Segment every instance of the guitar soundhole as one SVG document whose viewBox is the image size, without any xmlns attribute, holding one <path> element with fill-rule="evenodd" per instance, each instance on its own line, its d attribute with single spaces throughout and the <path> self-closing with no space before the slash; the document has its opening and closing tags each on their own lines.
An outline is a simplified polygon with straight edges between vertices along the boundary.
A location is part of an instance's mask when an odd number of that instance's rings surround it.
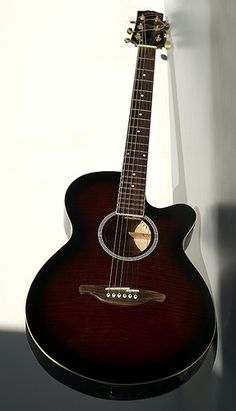
<svg viewBox="0 0 236 411">
<path fill-rule="evenodd" d="M 146 216 L 142 218 L 119 215 L 112 213 L 104 218 L 99 227 L 98 236 L 99 241 L 104 250 L 113 257 L 124 260 L 135 260 L 143 258 L 150 254 L 157 245 L 158 235 L 156 227 L 152 221 Z"/>
</svg>

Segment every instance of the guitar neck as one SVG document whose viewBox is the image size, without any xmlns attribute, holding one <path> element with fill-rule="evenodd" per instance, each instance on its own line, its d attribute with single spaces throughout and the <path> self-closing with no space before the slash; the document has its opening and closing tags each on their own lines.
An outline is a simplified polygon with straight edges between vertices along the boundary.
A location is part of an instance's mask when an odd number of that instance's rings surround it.
<svg viewBox="0 0 236 411">
<path fill-rule="evenodd" d="M 156 48 L 148 46 L 138 46 L 137 58 L 131 104 L 127 135 L 123 164 L 119 188 L 117 204 L 117 214 L 136 216 L 144 216 L 147 167 L 150 131 L 153 88 Z"/>
</svg>

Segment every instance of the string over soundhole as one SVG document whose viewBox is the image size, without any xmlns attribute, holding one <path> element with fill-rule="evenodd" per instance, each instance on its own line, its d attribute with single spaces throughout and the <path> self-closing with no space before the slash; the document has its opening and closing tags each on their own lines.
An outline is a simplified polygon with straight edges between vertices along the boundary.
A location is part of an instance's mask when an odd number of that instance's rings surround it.
<svg viewBox="0 0 236 411">
<path fill-rule="evenodd" d="M 151 219 L 145 216 L 143 218 L 134 216 L 122 215 L 117 214 L 114 212 L 105 217 L 101 223 L 98 230 L 98 238 L 101 245 L 105 251 L 113 257 L 121 260 L 130 261 L 137 260 L 145 257 L 151 253 L 157 245 L 158 239 L 158 234 L 157 229 Z"/>
</svg>

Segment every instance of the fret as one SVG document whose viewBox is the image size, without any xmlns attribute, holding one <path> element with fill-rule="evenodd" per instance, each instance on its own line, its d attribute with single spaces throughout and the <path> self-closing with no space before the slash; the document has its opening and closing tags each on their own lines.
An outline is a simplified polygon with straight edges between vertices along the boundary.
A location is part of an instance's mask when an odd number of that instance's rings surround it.
<svg viewBox="0 0 236 411">
<path fill-rule="evenodd" d="M 138 126 L 138 128 L 141 129 L 145 129 L 150 130 L 150 127 L 140 126 Z M 137 127 L 137 126 L 130 126 L 133 127 Z"/>
<path fill-rule="evenodd" d="M 120 198 L 117 204 L 118 207 L 122 207 L 127 208 L 131 205 L 137 205 L 136 209 L 137 208 L 141 208 L 140 207 L 143 203 L 145 200 L 145 195 L 143 195 L 142 198 L 136 199 L 138 198 L 134 198 L 132 199 L 127 197 L 121 198 Z"/>
<path fill-rule="evenodd" d="M 151 87 L 150 83 L 143 82 L 142 81 L 137 79 L 135 83 L 135 87 L 141 91 L 142 93 L 143 94 L 147 92 L 151 92 L 152 94 L 152 85 Z M 141 84 L 137 84 L 140 82 L 141 82 L 143 83 Z"/>
<path fill-rule="evenodd" d="M 130 192 L 127 187 L 123 187 L 122 190 L 122 196 L 121 194 L 120 198 L 126 197 L 130 198 L 135 197 L 140 197 L 144 195 L 145 193 L 145 192 L 143 188 L 137 189 L 136 188 L 136 192 Z M 133 188 L 132 190 L 134 190 Z"/>
<path fill-rule="evenodd" d="M 145 182 L 135 182 L 133 181 L 129 182 L 125 180 L 124 179 L 121 183 L 122 188 L 126 189 L 130 189 L 129 190 L 130 193 L 134 191 L 134 192 L 138 190 L 138 191 L 142 190 L 142 187 L 145 187 Z M 119 191 L 121 188 L 120 186 Z"/>
<path fill-rule="evenodd" d="M 125 152 L 118 194 L 117 205 L 117 213 L 132 215 L 139 215 L 143 216 L 145 203 L 145 194 L 148 152 L 151 116 L 153 82 L 154 75 L 155 47 L 147 51 L 139 47 L 138 52 L 137 63 L 134 82 L 129 118 L 127 138 Z"/>
<path fill-rule="evenodd" d="M 133 176 L 125 176 L 125 179 L 128 183 L 129 181 L 127 180 L 131 179 L 132 182 L 137 179 L 140 180 L 146 180 L 146 177 L 141 177 L 135 176 L 131 175 Z M 122 183 L 122 178 L 121 179 L 121 185 Z M 123 174 L 122 176 L 124 178 Z M 136 183 L 139 184 L 139 182 Z"/>
<path fill-rule="evenodd" d="M 133 211 L 134 209 L 135 213 L 139 214 L 143 212 L 142 208 L 143 208 L 145 202 L 145 198 L 144 201 L 136 206 L 135 205 L 134 203 L 130 204 L 126 205 L 128 206 L 122 204 L 117 207 L 119 208 L 121 213 L 130 213 L 132 209 Z"/>
<path fill-rule="evenodd" d="M 147 157 L 143 157 L 131 156 L 127 156 L 125 160 L 126 164 L 129 162 L 129 159 L 133 160 L 133 159 L 138 161 L 142 160 L 147 161 Z M 132 163 L 132 167 L 134 167 L 136 165 L 133 161 Z"/>
<path fill-rule="evenodd" d="M 152 90 L 142 90 L 134 88 L 134 91 L 142 93 L 143 92 L 144 92 L 147 93 L 145 92 L 152 93 Z"/>
<path fill-rule="evenodd" d="M 143 68 L 137 68 L 137 71 L 141 71 L 140 70 L 147 72 L 146 71 L 154 73 L 154 70 Z"/>
<path fill-rule="evenodd" d="M 146 176 L 143 177 L 143 172 L 139 170 L 136 170 L 135 173 L 136 174 L 134 178 L 136 178 L 141 179 L 146 181 Z M 123 180 L 124 181 L 127 178 L 132 178 L 134 177 L 127 174 L 124 175 L 123 173 L 121 176 L 121 185 Z M 137 175 L 138 173 L 138 177 Z"/>
<path fill-rule="evenodd" d="M 131 141 L 127 144 L 130 145 L 135 145 L 133 144 L 138 145 L 149 146 L 149 144 L 147 143 L 142 143 L 138 141 Z M 141 138 L 149 138 L 146 136 L 141 136 Z M 137 135 L 130 134 L 132 135 L 129 136 L 132 136 L 137 137 Z"/>
<path fill-rule="evenodd" d="M 129 134 L 129 137 L 135 137 L 136 139 L 135 141 L 131 141 L 133 140 L 129 141 L 128 145 L 129 144 L 135 144 L 136 142 L 138 143 L 137 144 L 148 145 L 150 144 L 146 143 L 142 143 L 140 140 L 141 138 L 148 139 L 149 139 L 149 136 L 139 135 L 141 134 Z M 137 141 L 138 140 L 140 141 L 137 142 Z"/>
<path fill-rule="evenodd" d="M 136 195 L 130 196 L 126 194 L 126 195 L 120 197 L 119 201 L 119 205 L 122 202 L 127 202 L 125 201 L 134 202 L 139 202 L 143 201 L 143 196 L 144 198 L 145 193 L 143 193 L 139 195 L 138 194 Z"/>
<path fill-rule="evenodd" d="M 129 210 L 129 212 L 117 211 L 116 213 L 119 215 L 124 216 L 128 216 L 126 217 L 131 216 L 133 219 L 133 217 L 142 218 L 144 215 L 144 213 L 142 209 L 139 213 L 137 212 L 136 212 Z"/>
<path fill-rule="evenodd" d="M 134 201 L 127 202 L 127 199 L 123 200 L 122 202 L 118 204 L 118 206 L 121 210 L 121 208 L 128 210 L 127 209 L 133 208 L 137 210 L 141 209 L 145 202 L 145 197 L 143 197 L 143 199 L 137 202 L 137 200 L 132 200 Z"/>
<path fill-rule="evenodd" d="M 132 149 L 127 149 L 127 151 L 126 156 L 129 152 L 140 153 L 147 154 L 147 151 L 135 149 L 130 148 Z M 138 156 L 137 158 L 139 158 Z"/>
<path fill-rule="evenodd" d="M 147 166 L 144 164 L 140 164 L 136 163 L 135 165 L 133 164 L 128 164 L 124 162 L 124 171 L 126 171 L 126 167 L 128 167 L 128 170 L 129 172 L 132 166 L 132 170 L 133 172 L 135 166 L 135 168 L 138 167 L 143 167 Z"/>
<path fill-rule="evenodd" d="M 139 117 L 135 118 L 137 117 L 129 117 L 130 120 L 137 120 L 148 121 L 152 121 L 150 119 L 142 118 L 140 115 Z"/>
<path fill-rule="evenodd" d="M 126 149 L 128 149 L 128 147 L 137 149 L 144 150 L 148 151 L 148 146 L 149 144 L 148 139 L 149 141 L 149 136 L 144 136 L 138 137 L 135 135 L 134 137 L 130 137 L 129 135 L 129 142 L 127 144 L 130 146 L 126 146 Z M 139 144 L 141 145 L 139 148 Z"/>
<path fill-rule="evenodd" d="M 139 111 L 151 113 L 151 110 L 139 108 L 133 108 L 132 111 Z"/>
<path fill-rule="evenodd" d="M 136 99 L 132 99 L 132 101 L 137 101 L 139 102 L 150 103 L 150 105 L 152 101 L 150 100 Z"/>
<path fill-rule="evenodd" d="M 139 57 L 139 59 L 147 61 L 145 60 L 149 60 L 155 62 L 155 59 L 143 57 Z"/>
<path fill-rule="evenodd" d="M 135 215 L 139 215 L 142 213 L 143 216 L 144 214 L 143 210 L 145 203 L 145 198 L 144 201 L 136 206 L 133 203 L 128 205 L 127 206 L 122 204 L 119 206 L 118 207 L 118 213 L 122 214 Z"/>
<path fill-rule="evenodd" d="M 145 78 L 141 77 L 143 78 L 137 78 L 136 81 L 149 82 L 153 84 L 153 80 L 149 80 Z"/>
<path fill-rule="evenodd" d="M 134 199 L 134 201 L 138 201 L 142 200 L 142 199 L 145 195 L 145 191 L 136 194 L 130 195 L 131 194 L 127 192 L 121 195 L 119 199 L 119 203 L 121 201 L 127 200 L 128 201 L 132 201 L 130 200 Z"/>
</svg>

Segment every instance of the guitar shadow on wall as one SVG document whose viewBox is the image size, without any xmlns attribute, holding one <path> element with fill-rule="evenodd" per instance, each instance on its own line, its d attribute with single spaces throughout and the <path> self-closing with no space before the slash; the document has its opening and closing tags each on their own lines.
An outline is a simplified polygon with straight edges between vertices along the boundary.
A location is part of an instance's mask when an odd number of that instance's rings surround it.
<svg viewBox="0 0 236 411">
<path fill-rule="evenodd" d="M 214 128 L 212 132 L 212 152 L 209 160 L 213 159 L 212 163 L 209 162 L 214 179 L 211 202 L 216 205 L 209 206 L 206 212 L 205 221 L 211 225 L 208 242 L 212 247 L 211 254 L 217 271 L 212 276 L 220 279 L 216 287 L 219 292 L 217 296 L 218 326 L 220 339 L 218 349 L 221 360 L 219 369 L 214 370 L 197 381 L 194 376 L 191 384 L 184 386 L 185 406 L 193 411 L 198 409 L 220 411 L 224 409 L 230 411 L 235 409 L 236 371 L 235 349 L 236 345 L 236 329 L 235 325 L 236 311 L 236 217 L 235 182 L 235 162 L 236 142 L 235 138 L 236 120 L 234 107 L 236 103 L 235 90 L 236 86 L 235 69 L 236 54 L 232 52 L 232 47 L 216 47 L 216 43 L 222 45 L 226 45 L 229 38 L 235 38 L 235 25 L 228 24 L 229 30 L 225 31 L 225 20 L 229 21 L 235 16 L 236 4 L 231 0 L 227 4 L 226 14 L 222 20 L 222 6 L 220 2 L 211 1 L 211 10 L 209 14 L 211 19 L 210 35 L 211 45 L 211 52 L 210 61 L 211 65 L 212 117 Z M 169 63 L 173 104 L 172 115 L 172 123 L 176 140 L 176 145 L 179 179 L 179 183 L 174 192 L 174 204 L 183 201 L 187 202 L 187 195 L 181 134 L 174 60 L 173 56 L 170 52 Z M 200 248 L 199 239 L 201 228 L 200 213 L 195 209 L 198 219 L 190 246 L 193 245 L 193 253 L 191 259 L 205 278 L 206 271 Z"/>
<path fill-rule="evenodd" d="M 172 149 L 172 158 L 176 158 L 175 162 L 172 161 L 172 173 L 178 173 L 178 184 L 174 187 L 173 196 L 173 204 L 184 203 L 188 204 L 186 183 L 183 151 L 181 131 L 180 122 L 179 109 L 176 80 L 174 57 L 171 52 L 168 57 L 169 63 L 169 75 L 171 83 L 170 86 L 171 92 L 170 101 L 172 100 L 171 114 L 173 117 L 170 122 L 172 127 L 171 134 L 172 141 L 171 145 Z M 193 206 L 196 213 L 196 223 L 191 235 L 191 240 L 188 246 L 186 254 L 199 271 L 209 286 L 209 281 L 207 272 L 200 247 L 201 227 L 201 217 L 199 207 Z M 173 152 L 173 145 L 175 148 L 176 153 Z"/>
<path fill-rule="evenodd" d="M 236 5 L 234 0 L 228 0 L 222 17 L 222 4 L 220 0 L 215 1 L 210 0 L 210 12 L 211 20 L 210 29 L 211 53 L 210 57 L 211 67 L 212 112 L 213 120 L 213 164 L 215 177 L 214 184 L 216 204 L 211 212 L 216 229 L 216 257 L 218 269 L 219 285 L 219 315 L 221 342 L 221 371 L 218 378 L 217 387 L 218 410 L 226 409 L 230 411 L 235 409 L 236 395 L 236 359 L 235 355 L 236 339 L 236 329 L 235 325 L 236 311 L 236 198 L 235 175 L 235 163 L 236 141 L 235 137 L 236 123 L 235 109 L 236 103 L 236 97 L 235 93 L 236 87 L 235 67 L 236 57 L 234 43 L 236 33 L 235 20 Z M 227 22 L 227 30 L 225 30 L 225 22 Z"/>
<path fill-rule="evenodd" d="M 182 140 L 180 121 L 177 87 L 176 80 L 175 65 L 173 53 L 169 53 L 168 57 L 169 65 L 170 88 L 171 94 L 170 96 L 171 110 L 170 110 L 172 117 L 170 121 L 172 127 L 171 132 L 172 144 L 171 142 L 172 152 L 172 158 L 175 158 L 175 162 L 172 161 L 172 173 L 178 173 L 178 184 L 174 187 L 173 194 L 173 204 L 184 203 L 188 204 L 186 181 Z M 214 382 L 215 380 L 215 373 L 213 368 L 214 358 L 214 354 L 211 350 L 206 360 L 196 374 L 184 385 L 179 389 L 182 393 L 183 409 L 191 409 L 192 411 L 200 409 L 208 411 L 214 409 L 215 400 L 213 400 L 215 388 Z M 196 213 L 196 223 L 191 235 L 191 239 L 186 251 L 187 255 L 193 264 L 201 274 L 210 288 L 210 284 L 200 245 L 201 231 L 201 215 L 198 206 L 193 206 Z M 172 150 L 175 146 L 175 152 Z"/>
<path fill-rule="evenodd" d="M 235 409 L 236 369 L 236 359 L 235 355 L 236 339 L 236 330 L 235 326 L 236 310 L 236 251 L 235 246 L 236 228 L 236 207 L 228 204 L 222 204 L 215 209 L 215 217 L 217 222 L 217 232 L 218 252 L 220 276 L 219 283 L 220 309 L 219 319 L 221 326 L 221 344 L 222 366 L 222 371 L 217 383 L 218 409 L 221 410 L 228 406 L 227 410 L 231 410 Z"/>
</svg>

